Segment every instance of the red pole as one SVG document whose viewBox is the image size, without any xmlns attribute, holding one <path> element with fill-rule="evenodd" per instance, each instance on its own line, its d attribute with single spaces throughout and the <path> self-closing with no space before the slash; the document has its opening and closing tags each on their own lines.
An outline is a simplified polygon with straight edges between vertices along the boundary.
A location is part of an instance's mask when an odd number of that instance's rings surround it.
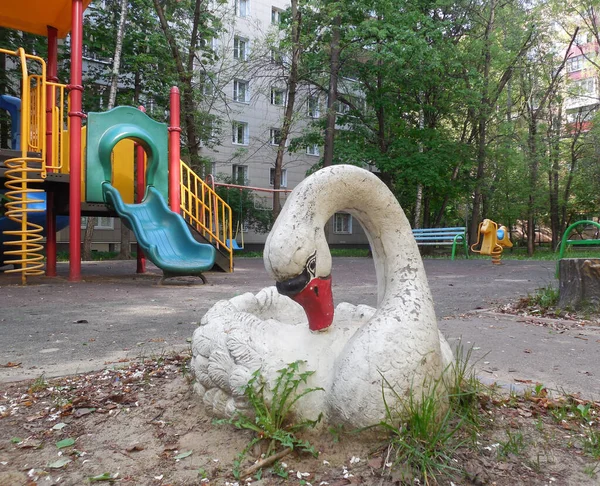
<svg viewBox="0 0 600 486">
<path fill-rule="evenodd" d="M 46 191 L 46 276 L 51 277 L 57 276 L 56 218 L 56 214 L 54 204 L 54 191 Z M 53 108 L 55 104 L 53 87 L 47 86 L 46 93 L 46 166 L 53 166 L 52 122 L 53 120 Z M 57 82 L 57 59 L 58 55 L 57 40 L 57 29 L 47 26 L 47 45 L 48 49 L 47 56 L 47 81 L 52 82 Z M 48 173 L 54 170 L 49 168 Z"/>
<path fill-rule="evenodd" d="M 180 94 L 178 88 L 174 86 L 170 91 L 170 114 L 169 139 L 169 197 L 170 209 L 176 213 L 180 213 L 181 198 L 180 189 L 180 134 L 181 130 L 180 125 Z"/>
<path fill-rule="evenodd" d="M 136 201 L 138 204 L 142 202 L 145 194 L 145 153 L 144 149 L 141 145 L 136 143 L 136 194 L 137 192 Z M 146 259 L 141 247 L 138 242 L 137 247 L 137 273 L 146 273 Z M 139 110 L 143 112 L 147 111 L 143 106 L 139 106 Z"/>
<path fill-rule="evenodd" d="M 69 281 L 81 281 L 81 275 L 81 156 L 81 131 L 83 114 L 82 109 L 82 51 L 83 9 L 82 0 L 72 0 L 71 62 L 70 99 L 70 110 L 68 114 L 70 123 L 69 143 L 70 149 L 70 174 L 69 211 L 70 215 L 69 234 L 70 268 Z"/>
</svg>

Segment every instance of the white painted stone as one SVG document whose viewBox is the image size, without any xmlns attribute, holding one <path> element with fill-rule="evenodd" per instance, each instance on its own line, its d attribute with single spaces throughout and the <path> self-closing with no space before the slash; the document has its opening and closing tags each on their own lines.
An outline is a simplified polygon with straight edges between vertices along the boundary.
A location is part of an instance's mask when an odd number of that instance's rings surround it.
<svg viewBox="0 0 600 486">
<path fill-rule="evenodd" d="M 324 392 L 313 392 L 298 401 L 294 410 L 300 417 L 313 419 L 323 412 L 325 423 L 344 424 L 354 427 L 373 425 L 385 417 L 385 408 L 382 396 L 382 375 L 400 397 L 412 389 L 416 398 L 420 397 L 423 384 L 440 377 L 444 369 L 453 360 L 450 348 L 438 330 L 433 304 L 422 261 L 409 224 L 395 197 L 377 177 L 365 170 L 343 165 L 322 169 L 302 182 L 290 196 L 267 240 L 264 255 L 266 269 L 279 282 L 301 274 L 309 257 L 316 251 L 316 277 L 327 277 L 331 270 L 331 257 L 323 231 L 324 224 L 337 211 L 348 211 L 361 222 L 368 235 L 373 253 L 378 283 L 378 309 L 342 303 L 336 308 L 333 325 L 325 332 L 310 332 L 303 309 L 289 298 L 279 295 L 274 287 L 265 288 L 256 295 L 246 294 L 216 304 L 206 313 L 193 337 L 192 369 L 200 386 L 196 387 L 210 411 L 219 416 L 231 414 L 234 410 L 247 407 L 239 390 L 259 367 L 269 383 L 274 381 L 277 370 L 298 359 L 307 361 L 305 369 L 315 371 L 307 386 L 324 388 Z M 393 403 L 393 393 L 387 392 L 386 399 Z"/>
</svg>

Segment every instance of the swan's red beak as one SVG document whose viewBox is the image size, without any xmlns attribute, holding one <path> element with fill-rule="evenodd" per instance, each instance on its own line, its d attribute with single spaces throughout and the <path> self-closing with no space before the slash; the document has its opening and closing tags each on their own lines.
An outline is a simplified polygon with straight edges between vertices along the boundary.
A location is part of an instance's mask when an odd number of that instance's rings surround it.
<svg viewBox="0 0 600 486">
<path fill-rule="evenodd" d="M 303 307 L 308 319 L 309 327 L 312 331 L 322 331 L 329 327 L 332 323 L 334 315 L 334 310 L 332 292 L 332 283 L 331 276 L 324 278 L 313 278 L 305 288 L 298 293 L 290 297 Z"/>
</svg>

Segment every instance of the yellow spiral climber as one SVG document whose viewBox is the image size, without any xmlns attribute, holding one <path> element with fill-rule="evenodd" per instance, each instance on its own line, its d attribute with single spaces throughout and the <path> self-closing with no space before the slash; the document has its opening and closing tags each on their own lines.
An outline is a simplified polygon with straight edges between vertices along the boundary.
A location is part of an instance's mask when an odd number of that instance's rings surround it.
<svg viewBox="0 0 600 486">
<path fill-rule="evenodd" d="M 30 188 L 28 184 L 35 181 L 39 183 L 39 177 L 43 176 L 42 159 L 22 157 L 7 160 L 4 165 L 8 168 L 5 173 L 7 180 L 5 184 L 7 191 L 5 195 L 9 201 L 5 204 L 6 210 L 5 216 L 20 225 L 20 229 L 3 231 L 5 235 L 14 237 L 3 244 L 11 249 L 5 251 L 5 264 L 15 265 L 14 269 L 5 270 L 5 273 L 22 273 L 22 284 L 25 285 L 27 276 L 43 275 L 43 248 L 41 243 L 43 227 L 28 220 L 28 214 L 45 211 L 42 207 L 32 208 L 31 205 L 43 203 L 44 199 L 36 199 L 34 194 L 43 192 L 43 190 Z"/>
</svg>

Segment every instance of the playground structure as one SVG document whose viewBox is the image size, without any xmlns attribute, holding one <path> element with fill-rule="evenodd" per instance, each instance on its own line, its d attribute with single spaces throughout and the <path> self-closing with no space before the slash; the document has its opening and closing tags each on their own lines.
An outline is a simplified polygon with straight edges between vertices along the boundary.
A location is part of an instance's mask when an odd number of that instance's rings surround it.
<svg viewBox="0 0 600 486">
<path fill-rule="evenodd" d="M 506 227 L 498 224 L 493 221 L 485 218 L 479 225 L 478 229 L 477 242 L 471 246 L 471 251 L 485 255 L 491 256 L 493 264 L 501 264 L 501 257 L 504 248 L 511 248 L 513 245 L 509 238 L 509 233 Z"/>
<path fill-rule="evenodd" d="M 5 272 L 20 273 L 23 285 L 29 276 L 44 274 L 43 237 L 45 233 L 45 275 L 56 276 L 56 249 L 57 215 L 69 216 L 69 280 L 81 280 L 81 216 L 118 216 L 132 229 L 144 254 L 163 270 L 165 277 L 177 275 L 199 275 L 215 264 L 225 271 L 233 271 L 232 227 L 231 208 L 180 159 L 179 91 L 172 87 L 169 126 L 152 120 L 138 109 L 131 107 L 119 107 L 108 113 L 82 114 L 82 28 L 83 12 L 90 0 L 54 0 L 41 7 L 32 0 L 6 6 L 0 14 L 0 26 L 48 36 L 48 60 L 28 54 L 21 48 L 13 50 L 0 49 L 20 70 L 20 97 L 3 97 L 1 106 L 10 112 L 12 123 L 11 150 L 0 150 L 0 189 L 5 188 L 6 214 L 11 226 L 0 235 L 1 262 L 15 267 Z M 71 30 L 71 78 L 69 85 L 57 83 L 57 41 Z M 140 251 L 138 270 L 143 267 Z M 134 151 L 137 155 L 134 170 Z"/>
</svg>

